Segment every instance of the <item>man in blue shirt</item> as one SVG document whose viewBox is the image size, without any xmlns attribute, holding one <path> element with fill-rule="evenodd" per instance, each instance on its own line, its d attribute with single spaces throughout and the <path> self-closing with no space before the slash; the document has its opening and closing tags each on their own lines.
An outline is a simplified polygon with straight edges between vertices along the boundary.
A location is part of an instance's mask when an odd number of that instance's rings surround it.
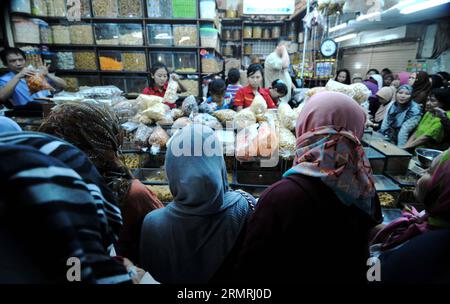
<svg viewBox="0 0 450 304">
<path fill-rule="evenodd" d="M 24 52 L 18 48 L 7 48 L 0 53 L 1 59 L 3 63 L 10 71 L 1 77 L 0 78 L 0 104 L 9 102 L 14 106 L 24 106 L 31 102 L 36 98 L 48 97 L 51 91 L 43 90 L 31 95 L 25 79 L 26 76 L 33 76 L 34 72 L 25 66 L 26 65 Z M 67 83 L 62 79 L 48 73 L 48 68 L 44 65 L 41 69 L 49 82 L 53 87 L 65 89 Z"/>
</svg>

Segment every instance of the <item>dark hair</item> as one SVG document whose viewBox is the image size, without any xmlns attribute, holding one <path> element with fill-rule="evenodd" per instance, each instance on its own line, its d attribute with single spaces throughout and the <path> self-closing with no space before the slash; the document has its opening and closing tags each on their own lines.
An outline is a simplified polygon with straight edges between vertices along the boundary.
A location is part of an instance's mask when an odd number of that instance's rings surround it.
<svg viewBox="0 0 450 304">
<path fill-rule="evenodd" d="M 250 64 L 247 70 L 247 77 L 249 77 L 253 75 L 258 71 L 260 71 L 262 75 L 263 76 L 264 76 L 263 72 L 263 68 L 261 64 Z"/>
<path fill-rule="evenodd" d="M 366 74 L 366 75 L 372 71 L 373 71 L 377 74 L 380 74 L 378 70 L 376 69 L 369 69 Z"/>
<path fill-rule="evenodd" d="M 432 90 L 430 96 L 434 96 L 443 106 L 443 110 L 446 111 L 450 111 L 450 89 L 446 88 L 436 88 Z"/>
<path fill-rule="evenodd" d="M 0 52 L 0 57 L 4 65 L 7 66 L 7 56 L 11 54 L 19 54 L 25 59 L 26 59 L 26 55 L 25 54 L 21 49 L 17 48 L 6 48 Z"/>
<path fill-rule="evenodd" d="M 443 80 L 441 76 L 436 74 L 434 74 L 430 76 L 430 77 L 432 81 L 432 89 L 434 89 L 442 87 L 444 85 Z"/>
<path fill-rule="evenodd" d="M 150 70 L 151 75 L 153 75 L 157 72 L 156 71 L 162 68 L 165 69 L 169 77 L 169 72 L 167 66 L 165 64 L 158 62 L 154 64 L 153 64 Z M 155 82 L 153 78 L 154 77 L 150 77 L 149 86 L 154 88 Z"/>
<path fill-rule="evenodd" d="M 336 72 L 335 80 L 337 81 L 338 75 L 342 72 L 344 72 L 346 74 L 346 78 L 345 79 L 344 84 L 350 85 L 351 83 L 351 77 L 350 72 L 346 69 L 341 69 Z"/>
<path fill-rule="evenodd" d="M 391 70 L 389 68 L 385 68 L 380 72 L 383 74 L 393 74 Z"/>
<path fill-rule="evenodd" d="M 271 83 L 271 88 L 275 89 L 279 94 L 283 94 L 283 96 L 286 96 L 288 91 L 288 89 L 286 85 L 282 80 L 278 79 L 277 79 Z"/>
<path fill-rule="evenodd" d="M 227 78 L 227 84 L 234 84 L 238 82 L 240 78 L 240 72 L 239 70 L 235 68 L 231 68 L 228 73 Z"/>
<path fill-rule="evenodd" d="M 441 76 L 448 81 L 450 81 L 450 74 L 444 71 L 436 73 Z"/>
<path fill-rule="evenodd" d="M 208 96 L 215 95 L 223 95 L 226 91 L 226 85 L 224 80 L 222 79 L 213 79 L 208 85 Z"/>
</svg>

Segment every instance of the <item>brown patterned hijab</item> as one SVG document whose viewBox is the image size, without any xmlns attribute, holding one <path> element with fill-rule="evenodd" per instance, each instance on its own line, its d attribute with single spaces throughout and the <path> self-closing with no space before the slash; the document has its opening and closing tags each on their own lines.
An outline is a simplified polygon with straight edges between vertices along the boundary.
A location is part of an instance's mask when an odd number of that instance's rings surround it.
<svg viewBox="0 0 450 304">
<path fill-rule="evenodd" d="M 120 147 L 123 141 L 123 135 L 118 117 L 104 106 L 85 103 L 66 103 L 55 106 L 50 114 L 40 127 L 39 131 L 57 136 L 74 145 L 84 152 L 98 169 L 117 198 L 120 206 L 130 187 L 133 177 L 130 171 L 121 160 Z"/>
</svg>

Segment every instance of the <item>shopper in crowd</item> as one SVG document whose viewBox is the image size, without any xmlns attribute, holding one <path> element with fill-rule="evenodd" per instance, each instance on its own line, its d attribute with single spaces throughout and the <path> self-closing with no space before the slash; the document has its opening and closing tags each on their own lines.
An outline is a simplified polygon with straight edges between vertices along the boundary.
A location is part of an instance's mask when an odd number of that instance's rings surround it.
<svg viewBox="0 0 450 304">
<path fill-rule="evenodd" d="M 374 74 L 370 76 L 369 79 L 374 79 L 377 83 L 378 90 L 380 90 L 383 86 L 383 79 L 381 75 L 377 74 Z"/>
<path fill-rule="evenodd" d="M 412 207 L 407 206 L 404 210 L 402 217 L 392 222 L 378 233 L 372 242 L 372 251 L 376 254 L 380 254 L 382 274 L 382 281 L 388 283 L 448 283 L 450 276 L 450 268 L 448 256 L 450 252 L 450 168 L 449 149 L 434 159 L 430 167 L 417 182 L 414 192 L 415 199 L 426 207 L 423 213 L 419 213 Z"/>
<path fill-rule="evenodd" d="M 415 73 L 411 73 L 409 79 L 409 85 L 413 86 L 412 98 L 414 101 L 423 106 L 424 106 L 427 100 L 431 90 L 432 86 L 427 73 L 423 71 L 422 71 Z"/>
<path fill-rule="evenodd" d="M 139 180 L 135 179 L 130 171 L 123 162 L 120 150 L 123 140 L 123 134 L 117 116 L 102 106 L 85 103 L 67 103 L 55 106 L 50 114 L 40 127 L 40 131 L 57 136 L 73 144 L 86 153 L 104 178 L 119 204 L 123 216 L 124 224 L 120 235 L 117 252 L 137 263 L 141 225 L 146 214 L 155 209 L 164 207 L 155 194 L 142 184 Z"/>
<path fill-rule="evenodd" d="M 36 75 L 36 70 L 26 67 L 26 59 L 25 54 L 20 48 L 7 48 L 0 52 L 0 57 L 4 65 L 8 68 L 9 72 L 0 77 L 0 103 L 10 108 L 21 106 L 25 106 L 30 103 L 38 103 L 34 100 L 37 98 L 47 97 L 52 93 L 48 90 L 42 90 L 36 93 L 31 94 L 25 79 L 27 77 L 31 77 Z M 65 89 L 67 85 L 64 80 L 49 73 L 48 68 L 45 64 L 44 66 L 39 67 L 40 72 L 44 75 L 49 84 L 56 89 Z"/>
<path fill-rule="evenodd" d="M 284 38 L 280 38 L 277 48 L 272 53 L 268 55 L 264 63 L 264 69 L 265 79 L 264 86 L 269 87 L 275 79 L 279 79 L 283 81 L 286 85 L 288 89 L 287 95 L 280 100 L 284 101 L 289 102 L 291 98 L 291 91 L 293 86 L 291 77 L 289 73 L 289 68 L 290 62 L 289 55 L 287 49 L 287 42 Z"/>
<path fill-rule="evenodd" d="M 150 86 L 145 88 L 142 92 L 142 94 L 153 95 L 161 97 L 164 97 L 168 86 L 169 76 L 170 75 L 167 67 L 163 64 L 158 62 L 151 67 L 150 74 Z M 176 81 L 178 85 L 178 92 L 186 92 L 186 89 L 181 82 L 179 76 L 175 74 L 171 75 L 172 80 Z M 171 108 L 176 108 L 176 103 L 164 102 Z"/>
<path fill-rule="evenodd" d="M 239 84 L 240 78 L 240 73 L 239 69 L 233 68 L 231 68 L 228 73 L 226 83 L 227 83 L 227 87 L 226 92 L 230 94 L 232 98 L 232 101 L 234 101 L 235 96 L 237 92 L 243 86 Z"/>
<path fill-rule="evenodd" d="M 392 71 L 388 68 L 384 68 L 383 70 L 382 68 L 381 75 L 383 78 L 387 75 L 391 75 L 393 74 Z"/>
<path fill-rule="evenodd" d="M 450 74 L 446 72 L 439 72 L 436 74 L 442 77 L 443 85 L 443 86 L 447 88 L 448 86 L 449 88 Z"/>
<path fill-rule="evenodd" d="M 165 164 L 169 186 L 174 198 L 165 208 L 151 212 L 145 219 L 142 232 L 141 249 L 141 259 L 144 267 L 158 282 L 173 284 L 206 283 L 211 279 L 231 251 L 243 229 L 252 210 L 254 199 L 248 194 L 229 190 L 226 169 L 220 142 L 211 128 L 197 124 L 184 127 L 178 132 L 174 134 L 168 145 Z"/>
<path fill-rule="evenodd" d="M 412 98 L 412 92 L 413 88 L 409 85 L 401 85 L 396 93 L 395 101 L 389 108 L 382 123 L 380 131 L 388 140 L 402 148 L 407 142 L 410 135 L 418 125 L 421 119 L 422 111 L 420 105 L 415 102 Z"/>
<path fill-rule="evenodd" d="M 208 84 L 208 97 L 206 101 L 205 101 L 213 111 L 232 108 L 232 95 L 226 92 L 227 88 L 224 79 L 215 79 Z"/>
<path fill-rule="evenodd" d="M 397 74 L 397 79 L 400 83 L 400 85 L 404 85 L 409 84 L 409 80 L 410 74 L 411 73 L 404 71 L 401 72 Z"/>
<path fill-rule="evenodd" d="M 340 69 L 342 70 L 338 70 L 336 73 L 335 81 L 337 81 L 344 84 L 350 85 L 351 83 L 351 79 L 350 72 L 346 69 Z"/>
<path fill-rule="evenodd" d="M 394 81 L 394 77 L 393 74 L 387 74 L 383 76 L 383 87 L 387 87 L 391 86 L 392 82 Z"/>
<path fill-rule="evenodd" d="M 68 259 L 75 258 L 81 260 L 80 283 L 131 283 L 131 279 L 126 268 L 110 257 L 112 247 L 116 242 L 122 219 L 113 195 L 96 169 L 84 154 L 77 148 L 55 137 L 35 132 L 17 132 L 0 135 L 0 173 L 3 179 L 0 189 L 1 204 L 0 221 L 0 242 L 8 245 L 0 246 L 0 283 L 67 283 L 70 268 L 75 262 Z"/>
<path fill-rule="evenodd" d="M 276 108 L 276 106 L 267 90 L 263 89 L 262 85 L 264 81 L 263 71 L 263 67 L 259 64 L 251 64 L 247 70 L 247 76 L 249 84 L 245 87 L 241 88 L 236 94 L 234 102 L 234 105 L 239 112 L 242 109 L 250 106 L 254 99 L 257 95 L 261 95 L 267 103 L 268 108 Z"/>
<path fill-rule="evenodd" d="M 416 131 L 409 139 L 404 148 L 407 149 L 413 149 L 417 147 L 440 149 L 447 149 L 450 145 L 449 139 L 450 131 L 449 127 L 450 125 L 450 89 L 439 88 L 432 90 L 425 108 L 426 112 L 419 124 Z"/>
<path fill-rule="evenodd" d="M 265 88 L 264 90 L 269 93 L 272 99 L 277 107 L 281 100 L 284 96 L 286 96 L 288 89 L 286 85 L 282 80 L 278 79 L 274 80 L 269 88 Z"/>
<path fill-rule="evenodd" d="M 430 75 L 431 86 L 431 90 L 432 89 L 440 88 L 444 86 L 443 77 L 437 74 L 432 74 L 434 75 Z"/>
<path fill-rule="evenodd" d="M 376 112 L 378 109 L 380 105 L 378 98 L 376 94 L 378 91 L 378 84 L 376 80 L 372 78 L 370 78 L 362 82 L 368 88 L 371 93 L 368 99 L 368 104 L 369 104 L 368 108 L 368 112 L 370 116 L 374 117 Z"/>
<path fill-rule="evenodd" d="M 367 79 L 371 78 L 369 77 L 375 74 L 379 74 L 378 75 L 380 74 L 378 70 L 376 69 L 369 69 L 366 74 L 366 79 Z"/>
<path fill-rule="evenodd" d="M 359 83 L 363 82 L 362 75 L 359 73 L 355 73 L 354 75 L 353 73 L 352 79 L 352 83 Z"/>
<path fill-rule="evenodd" d="M 395 93 L 395 91 L 393 91 L 391 87 L 382 87 L 376 94 L 377 98 L 378 96 L 378 101 L 380 105 L 376 112 L 375 113 L 373 120 L 374 126 L 373 124 L 373 129 L 377 132 L 380 128 L 387 111 L 392 104 L 391 102 Z"/>
<path fill-rule="evenodd" d="M 366 118 L 364 111 L 353 99 L 341 93 L 331 92 L 320 92 L 311 97 L 298 117 L 296 129 L 297 141 L 297 149 L 293 167 L 285 173 L 282 180 L 269 187 L 260 197 L 255 212 L 249 222 L 246 234 L 236 267 L 237 280 L 249 282 L 277 282 L 290 280 L 297 275 L 307 278 L 311 282 L 322 282 L 327 279 L 331 281 L 337 279 L 341 282 L 366 280 L 366 264 L 368 253 L 368 231 L 381 221 L 381 211 L 374 185 L 369 162 L 365 155 L 360 141 L 363 135 Z"/>
<path fill-rule="evenodd" d="M 1 116 L 0 117 L 0 133 L 15 132 L 22 131 L 21 127 L 13 120 L 7 117 Z"/>
</svg>

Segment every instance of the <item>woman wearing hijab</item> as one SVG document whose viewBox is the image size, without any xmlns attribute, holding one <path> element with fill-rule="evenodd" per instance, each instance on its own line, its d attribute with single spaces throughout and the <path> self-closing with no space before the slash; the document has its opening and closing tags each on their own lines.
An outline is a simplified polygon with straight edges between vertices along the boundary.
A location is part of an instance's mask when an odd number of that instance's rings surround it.
<svg viewBox="0 0 450 304">
<path fill-rule="evenodd" d="M 383 86 L 383 80 L 382 76 L 378 74 L 374 74 L 369 77 L 369 79 L 374 79 L 377 83 L 378 89 L 377 91 L 381 89 Z"/>
<path fill-rule="evenodd" d="M 387 111 L 391 105 L 392 104 L 391 102 L 394 96 L 394 92 L 392 88 L 390 87 L 383 87 L 377 92 L 378 102 L 381 104 L 376 112 L 373 120 L 374 124 L 373 128 L 376 131 L 380 128 L 383 120 Z"/>
<path fill-rule="evenodd" d="M 128 258 L 134 262 L 138 261 L 139 243 L 142 222 L 146 214 L 155 209 L 164 207 L 156 195 L 147 188 L 138 180 L 134 178 L 130 171 L 122 161 L 119 149 L 123 140 L 122 132 L 117 116 L 101 106 L 84 103 L 67 103 L 55 106 L 48 117 L 40 127 L 40 131 L 46 133 L 54 135 L 71 143 L 87 154 L 107 183 L 114 194 L 122 213 L 124 223 L 117 248 L 117 253 Z"/>
<path fill-rule="evenodd" d="M 320 92 L 313 96 L 304 107 L 298 118 L 296 127 L 297 149 L 293 167 L 284 174 L 282 180 L 274 184 L 263 193 L 249 223 L 243 245 L 239 255 L 236 271 L 236 279 L 248 282 L 275 282 L 292 279 L 292 275 L 304 277 L 313 282 L 322 282 L 328 278 L 333 281 L 339 277 L 339 282 L 365 280 L 369 230 L 381 220 L 380 204 L 377 198 L 370 166 L 360 141 L 363 135 L 366 116 L 362 108 L 349 97 L 338 92 Z"/>
<path fill-rule="evenodd" d="M 421 71 L 416 73 L 412 73 L 409 78 L 409 85 L 411 85 L 413 89 L 412 94 L 412 99 L 419 104 L 424 106 L 427 100 L 432 87 L 432 85 L 429 79 L 429 77 L 427 73 L 423 71 Z"/>
<path fill-rule="evenodd" d="M 399 80 L 400 84 L 401 85 L 405 85 L 409 83 L 409 81 L 410 73 L 405 71 L 403 71 L 397 74 L 397 80 Z"/>
<path fill-rule="evenodd" d="M 378 109 L 380 105 L 378 98 L 376 94 L 378 91 L 378 84 L 376 80 L 372 78 L 368 78 L 370 79 L 364 81 L 363 84 L 369 89 L 371 93 L 368 99 L 368 106 L 367 106 L 370 116 L 374 117 L 376 112 Z"/>
<path fill-rule="evenodd" d="M 116 242 L 118 229 L 122 223 L 122 219 L 113 196 L 100 175 L 84 153 L 75 147 L 55 137 L 40 133 L 30 132 L 0 134 L 0 171 L 2 178 L 2 187 L 0 187 L 0 244 L 0 283 L 67 283 L 69 266 L 66 265 L 70 258 L 78 258 L 81 262 L 80 279 L 82 283 L 112 284 L 117 283 L 131 283 L 131 278 L 124 266 L 110 257 L 110 248 Z"/>
<path fill-rule="evenodd" d="M 165 163 L 170 190 L 175 200 L 168 204 L 165 208 L 154 211 L 146 216 L 143 226 L 141 244 L 141 260 L 144 268 L 159 282 L 172 284 L 207 283 L 218 270 L 234 246 L 251 212 L 253 205 L 248 201 L 254 199 L 247 194 L 230 190 L 228 186 L 226 168 L 220 143 L 211 128 L 195 124 L 185 127 L 173 135 L 168 144 Z"/>
<path fill-rule="evenodd" d="M 450 90 L 441 88 L 432 90 L 432 91 L 426 104 L 426 112 L 419 124 L 416 131 L 409 139 L 404 148 L 407 149 L 413 149 L 417 147 L 440 149 L 446 149 L 450 146 L 448 126 L 450 118 Z"/>
<path fill-rule="evenodd" d="M 422 113 L 421 107 L 412 99 L 412 87 L 408 85 L 401 85 L 396 93 L 395 101 L 389 108 L 382 123 L 380 131 L 386 138 L 388 140 L 400 147 L 403 147 L 407 142 L 410 135 L 418 125 L 421 119 Z"/>
<path fill-rule="evenodd" d="M 448 284 L 450 276 L 449 272 L 450 268 L 448 257 L 450 253 L 450 203 L 450 150 L 446 151 L 434 159 L 431 166 L 417 182 L 414 194 L 416 200 L 425 205 L 425 210 L 419 214 L 413 207 L 408 206 L 403 210 L 403 215 L 378 232 L 373 241 L 372 251 L 376 255 L 380 254 L 383 282 L 412 283 L 422 282 L 431 283 L 444 282 Z"/>
</svg>

